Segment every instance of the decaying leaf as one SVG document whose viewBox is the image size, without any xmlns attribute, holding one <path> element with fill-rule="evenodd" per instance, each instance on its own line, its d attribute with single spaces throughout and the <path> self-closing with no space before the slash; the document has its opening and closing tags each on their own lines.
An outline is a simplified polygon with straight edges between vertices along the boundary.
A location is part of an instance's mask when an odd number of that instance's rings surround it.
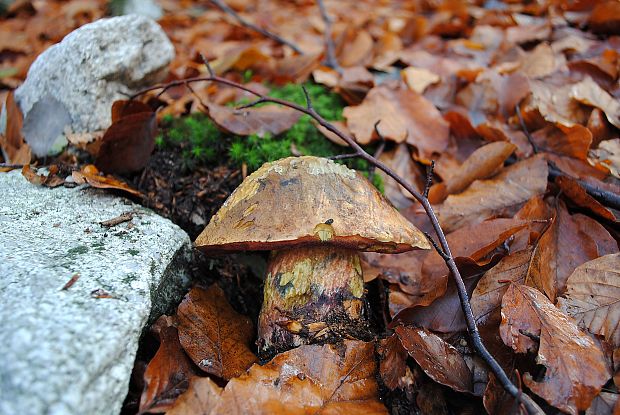
<svg viewBox="0 0 620 415">
<path fill-rule="evenodd" d="M 540 157 L 536 156 L 517 163 L 505 169 L 501 173 L 489 180 L 478 180 L 472 183 L 468 189 L 457 195 L 450 195 L 438 209 L 438 217 L 445 231 L 449 232 L 466 224 L 475 224 L 495 215 L 503 209 L 516 206 L 544 192 L 546 188 L 548 171 L 546 162 Z"/>
<path fill-rule="evenodd" d="M 537 352 L 536 362 L 545 366 L 546 370 L 541 380 L 534 379 L 528 372 L 523 375 L 524 382 L 533 392 L 542 397 L 550 404 L 570 414 L 577 415 L 578 411 L 586 410 L 604 385 L 611 376 L 603 353 L 594 341 L 574 324 L 571 319 L 554 306 L 542 293 L 531 287 L 512 283 L 508 289 L 502 301 L 502 321 L 500 332 L 504 343 L 519 353 Z"/>
<path fill-rule="evenodd" d="M 253 337 L 253 329 L 252 324 L 248 318 L 237 313 L 228 303 L 222 290 L 215 284 L 208 289 L 193 288 L 185 297 L 179 306 L 177 311 L 179 338 L 182 346 L 197 366 L 206 372 L 227 380 L 242 375 L 257 359 L 250 349 L 249 344 Z"/>
<path fill-rule="evenodd" d="M 280 354 L 262 367 L 255 363 L 247 373 L 230 381 L 209 411 L 201 412 L 208 415 L 223 414 L 275 414 L 282 413 L 303 415 L 324 414 L 360 413 L 376 415 L 389 413 L 377 397 L 378 387 L 375 376 L 377 370 L 373 344 L 346 339 L 341 345 L 306 345 Z"/>
<path fill-rule="evenodd" d="M 532 93 L 531 105 L 536 108 L 544 119 L 550 122 L 570 127 L 577 124 L 583 124 L 587 121 L 588 115 L 587 108 L 571 97 L 572 84 L 566 85 L 558 87 L 541 81 L 530 81 Z"/>
<path fill-rule="evenodd" d="M 563 297 L 558 299 L 558 305 L 570 316 L 576 319 L 580 326 L 585 328 L 594 334 L 601 335 L 616 348 L 620 347 L 620 254 L 615 253 L 600 257 L 585 263 L 576 268 L 567 281 L 567 290 Z"/>
<path fill-rule="evenodd" d="M 291 128 L 299 119 L 301 113 L 292 109 L 273 104 L 269 104 L 264 106 L 239 110 L 230 107 L 207 103 L 209 117 L 221 128 L 231 133 L 245 136 L 255 134 L 262 137 L 266 134 L 277 135 Z"/>
<path fill-rule="evenodd" d="M 140 400 L 140 412 L 163 412 L 172 407 L 177 397 L 187 390 L 191 378 L 196 375 L 197 371 L 181 347 L 178 337 L 178 332 L 171 317 L 161 316 L 153 326 L 153 330 L 159 335 L 160 346 L 157 352 L 148 365 L 144 374 L 145 387 Z"/>
<path fill-rule="evenodd" d="M 405 387 L 413 381 L 406 376 L 408 369 L 406 361 L 407 359 L 407 352 L 396 334 L 392 334 L 391 336 L 385 339 L 381 340 L 378 350 L 379 358 L 379 373 L 385 385 L 392 390 Z"/>
<path fill-rule="evenodd" d="M 400 84 L 389 86 L 384 83 L 370 90 L 361 105 L 350 107 L 345 107 L 343 114 L 347 121 L 347 125 L 360 144 L 366 144 L 377 138 L 374 128 L 376 122 L 381 121 L 378 127 L 380 132 L 385 138 L 399 143 L 405 141 L 418 149 L 419 154 L 422 159 L 431 159 L 434 153 L 441 153 L 448 145 L 449 126 L 435 106 L 424 97 L 404 87 Z"/>
<path fill-rule="evenodd" d="M 464 359 L 455 348 L 437 336 L 426 329 L 413 327 L 397 326 L 395 331 L 403 345 L 424 371 L 429 376 L 434 380 L 455 390 L 461 392 L 471 392 L 473 387 L 472 382 L 472 374 Z"/>
</svg>

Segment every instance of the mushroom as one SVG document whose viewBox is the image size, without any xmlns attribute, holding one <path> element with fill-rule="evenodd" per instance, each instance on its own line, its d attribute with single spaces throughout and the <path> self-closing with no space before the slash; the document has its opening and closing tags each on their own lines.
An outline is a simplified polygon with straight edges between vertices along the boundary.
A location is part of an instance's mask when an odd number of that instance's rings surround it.
<svg viewBox="0 0 620 415">
<path fill-rule="evenodd" d="M 364 284 L 358 251 L 398 253 L 416 249 L 429 249 L 429 244 L 424 235 L 396 210 L 363 175 L 345 166 L 323 158 L 305 156 L 286 158 L 265 164 L 245 179 L 226 201 L 194 243 L 198 249 L 209 254 L 251 250 L 272 250 L 267 266 L 263 302 L 258 325 L 259 354 L 265 358 L 304 344 L 333 341 L 342 338 L 367 338 L 369 332 L 364 300 Z"/>
</svg>

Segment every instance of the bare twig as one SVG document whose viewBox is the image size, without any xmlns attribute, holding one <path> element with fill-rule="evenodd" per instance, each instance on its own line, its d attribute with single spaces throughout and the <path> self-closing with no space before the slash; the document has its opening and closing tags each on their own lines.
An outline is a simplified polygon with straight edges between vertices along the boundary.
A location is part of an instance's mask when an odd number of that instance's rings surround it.
<svg viewBox="0 0 620 415">
<path fill-rule="evenodd" d="M 24 165 L 22 164 L 1 163 L 0 163 L 0 168 L 15 169 L 20 169 L 24 167 Z"/>
<path fill-rule="evenodd" d="M 309 105 L 304 106 L 291 102 L 265 95 L 246 86 L 218 76 L 208 76 L 210 77 L 196 78 L 184 82 L 211 81 L 237 88 L 245 91 L 257 97 L 257 102 L 270 102 L 294 109 L 311 117 L 319 124 L 339 137 L 353 149 L 356 156 L 372 164 L 392 178 L 415 198 L 423 207 L 439 240 L 438 246 L 444 254 L 446 264 L 455 282 L 459 298 L 473 346 L 477 353 L 487 364 L 505 390 L 518 401 L 524 404 L 530 414 L 545 414 L 538 405 L 525 394 L 521 395 L 519 390 L 508 377 L 500 365 L 484 346 L 475 321 L 469 299 L 463 279 L 457 267 L 446 238 L 431 204 L 429 200 L 412 185 L 402 178 L 388 166 L 367 152 L 350 136 L 342 132 L 318 113 Z M 179 83 L 172 82 L 145 89 L 135 94 L 136 97 L 149 91 L 157 89 L 167 89 Z"/>
<path fill-rule="evenodd" d="M 334 42 L 332 36 L 332 25 L 333 21 L 328 14 L 325 6 L 322 0 L 317 0 L 317 3 L 320 10 L 321 15 L 325 25 L 325 29 L 324 33 L 326 48 L 326 65 L 330 67 L 340 73 L 343 71 L 337 60 L 335 53 L 335 47 Z"/>
<path fill-rule="evenodd" d="M 432 237 L 428 232 L 423 232 L 427 239 L 433 246 L 438 254 L 447 262 L 450 258 L 438 245 Z"/>
<path fill-rule="evenodd" d="M 290 41 L 284 39 L 278 35 L 272 33 L 246 20 L 241 16 L 233 9 L 229 6 L 222 0 L 208 0 L 213 4 L 224 12 L 224 13 L 228 14 L 238 21 L 240 25 L 254 31 L 259 33 L 277 42 L 288 46 L 292 49 L 298 54 L 303 55 L 303 51 L 296 45 Z"/>
<path fill-rule="evenodd" d="M 433 176 L 435 164 L 435 160 L 432 160 L 430 166 L 427 166 L 425 187 L 423 192 L 423 196 L 428 199 L 428 195 L 433 182 Z"/>
</svg>

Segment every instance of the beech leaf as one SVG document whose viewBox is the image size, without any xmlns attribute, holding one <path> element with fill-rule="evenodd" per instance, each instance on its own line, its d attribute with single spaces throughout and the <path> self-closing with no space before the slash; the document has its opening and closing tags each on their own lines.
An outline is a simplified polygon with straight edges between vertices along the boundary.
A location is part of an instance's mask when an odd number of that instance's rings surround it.
<svg viewBox="0 0 620 415">
<path fill-rule="evenodd" d="M 273 104 L 268 104 L 263 106 L 238 110 L 234 108 L 219 105 L 211 103 L 207 103 L 208 113 L 209 117 L 221 128 L 231 133 L 245 136 L 255 134 L 262 137 L 266 134 L 276 135 L 288 130 L 297 122 L 301 115 L 301 113 L 292 109 Z"/>
</svg>

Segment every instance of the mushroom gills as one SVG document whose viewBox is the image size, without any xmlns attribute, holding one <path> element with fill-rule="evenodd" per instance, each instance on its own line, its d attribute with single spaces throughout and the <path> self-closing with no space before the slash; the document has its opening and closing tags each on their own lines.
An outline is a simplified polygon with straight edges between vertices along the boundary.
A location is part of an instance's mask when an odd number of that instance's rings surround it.
<svg viewBox="0 0 620 415">
<path fill-rule="evenodd" d="M 345 338 L 363 339 L 368 336 L 369 328 L 364 305 L 364 284 L 358 251 L 326 245 L 272 251 L 268 265 L 264 291 L 264 302 L 259 316 L 258 335 L 259 353 L 262 358 L 270 358 L 275 354 L 304 344 L 332 342 Z"/>
</svg>

